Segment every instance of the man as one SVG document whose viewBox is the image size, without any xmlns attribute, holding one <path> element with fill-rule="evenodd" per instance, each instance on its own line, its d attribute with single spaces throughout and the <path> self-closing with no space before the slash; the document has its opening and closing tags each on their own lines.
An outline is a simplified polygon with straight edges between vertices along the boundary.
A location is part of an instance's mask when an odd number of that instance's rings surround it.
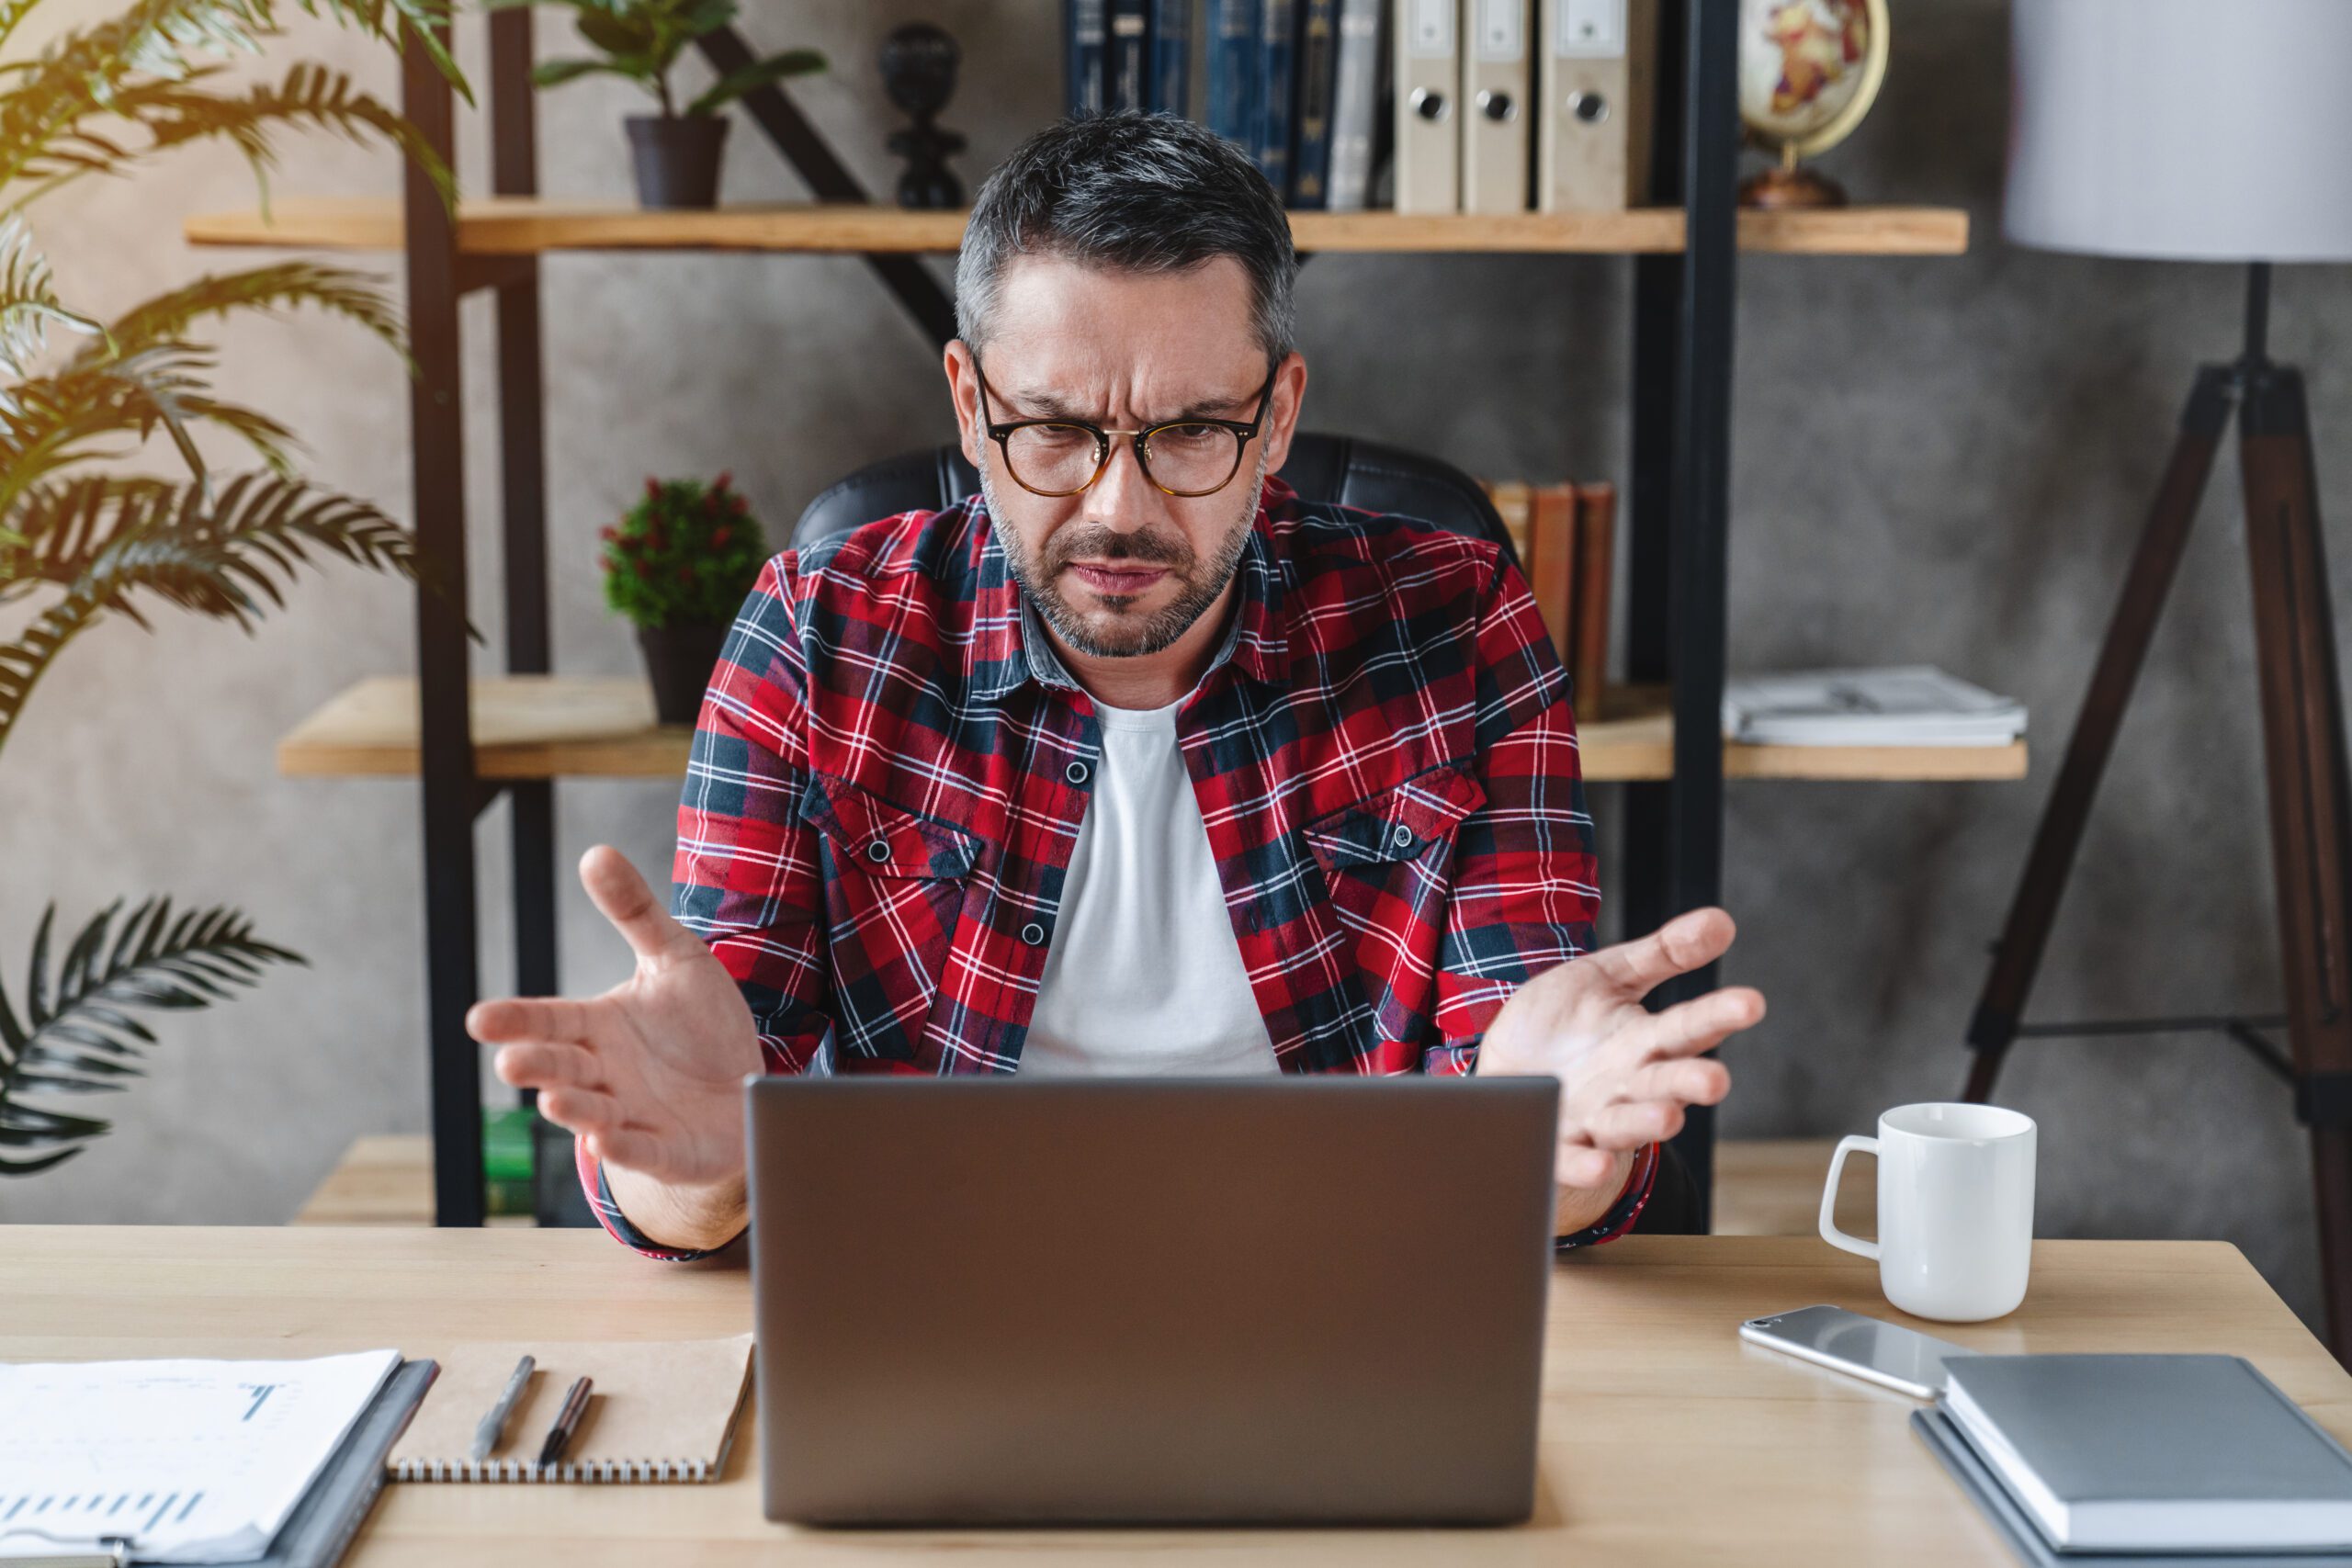
<svg viewBox="0 0 2352 1568">
<path fill-rule="evenodd" d="M 681 806 L 671 915 L 621 855 L 597 845 L 580 866 L 588 893 L 637 953 L 636 974 L 598 998 L 485 1000 L 467 1019 L 507 1083 L 537 1088 L 541 1112 L 578 1133 L 582 1176 L 617 1236 L 653 1256 L 685 1257 L 730 1240 L 746 1224 L 741 1079 L 759 1070 L 925 1073 L 1427 1072 L 1555 1075 L 1562 1082 L 1556 1226 L 1564 1243 L 1606 1239 L 1631 1225 L 1686 1106 L 1720 1100 L 1729 1076 L 1703 1053 L 1763 1016 L 1759 994 L 1729 987 L 1652 1015 L 1640 1001 L 1658 983 L 1718 958 L 1734 934 L 1723 910 L 1692 911 L 1645 939 L 1590 953 L 1599 895 L 1565 675 L 1523 581 L 1488 541 L 1300 500 L 1279 479 L 1308 378 L 1293 339 L 1295 255 L 1279 200 L 1243 152 L 1186 121 L 1126 113 L 1056 125 L 1019 148 L 979 191 L 957 266 L 958 332 L 944 367 L 981 498 L 882 521 L 768 562 L 733 627 L 701 709 Z"/>
</svg>

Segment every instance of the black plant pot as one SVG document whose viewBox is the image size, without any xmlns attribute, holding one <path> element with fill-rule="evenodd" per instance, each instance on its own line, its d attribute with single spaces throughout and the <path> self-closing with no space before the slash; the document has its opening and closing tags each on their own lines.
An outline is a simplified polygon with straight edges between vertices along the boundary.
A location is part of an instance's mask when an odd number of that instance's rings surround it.
<svg viewBox="0 0 2352 1568">
<path fill-rule="evenodd" d="M 637 634 L 646 662 L 654 697 L 657 721 L 662 724 L 693 724 L 729 627 L 724 625 L 682 625 L 657 628 L 639 626 Z"/>
<path fill-rule="evenodd" d="M 631 145 L 636 183 L 640 205 L 644 209 L 707 209 L 715 207 L 722 149 L 729 120 L 717 114 L 686 117 L 628 116 L 626 125 Z"/>
</svg>

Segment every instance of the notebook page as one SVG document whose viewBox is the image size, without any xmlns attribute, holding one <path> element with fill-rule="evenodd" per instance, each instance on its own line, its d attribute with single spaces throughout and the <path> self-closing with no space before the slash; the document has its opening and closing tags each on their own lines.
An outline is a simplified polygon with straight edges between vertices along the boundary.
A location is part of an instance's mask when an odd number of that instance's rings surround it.
<svg viewBox="0 0 2352 1568">
<path fill-rule="evenodd" d="M 400 1362 L 399 1351 L 380 1350 L 299 1360 L 245 1361 L 185 1359 L 0 1365 L 0 1559 L 41 1555 L 109 1537 L 127 1536 L 139 1561 L 192 1563 L 234 1562 L 261 1554 L 348 1429 Z"/>
</svg>

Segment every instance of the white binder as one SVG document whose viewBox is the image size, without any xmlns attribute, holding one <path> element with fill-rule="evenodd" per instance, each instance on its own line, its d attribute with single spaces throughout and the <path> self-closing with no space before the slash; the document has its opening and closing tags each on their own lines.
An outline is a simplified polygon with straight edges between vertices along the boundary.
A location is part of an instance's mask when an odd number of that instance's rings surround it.
<svg viewBox="0 0 2352 1568">
<path fill-rule="evenodd" d="M 1541 0 L 1539 107 L 1535 123 L 1537 207 L 1546 212 L 1623 210 L 1645 200 L 1656 60 L 1656 0 Z"/>
<path fill-rule="evenodd" d="M 1521 212 L 1527 209 L 1532 122 L 1530 39 L 1532 0 L 1464 0 L 1462 63 L 1462 209 L 1473 213 Z"/>
<path fill-rule="evenodd" d="M 1396 0 L 1395 208 L 1400 213 L 1453 212 L 1459 209 L 1460 164 L 1456 0 Z"/>
</svg>

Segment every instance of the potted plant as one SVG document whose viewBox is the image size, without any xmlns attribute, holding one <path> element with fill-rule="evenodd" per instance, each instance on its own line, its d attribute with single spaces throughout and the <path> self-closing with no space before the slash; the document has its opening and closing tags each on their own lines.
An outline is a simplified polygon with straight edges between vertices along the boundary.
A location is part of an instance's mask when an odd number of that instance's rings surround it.
<svg viewBox="0 0 2352 1568">
<path fill-rule="evenodd" d="M 576 29 L 600 57 L 548 60 L 537 63 L 531 75 L 536 85 L 551 86 L 591 73 L 612 73 L 636 81 L 657 98 L 660 113 L 626 118 L 640 205 L 650 209 L 708 208 L 715 205 L 721 148 L 728 123 L 717 111 L 756 86 L 825 69 L 825 58 L 816 50 L 786 50 L 724 76 L 678 109 L 669 85 L 668 73 L 686 43 L 731 24 L 736 13 L 735 0 L 559 0 L 574 10 Z M 539 0 L 485 0 L 485 9 L 500 9 L 536 4 Z"/>
<path fill-rule="evenodd" d="M 698 480 L 647 479 L 643 494 L 615 525 L 602 529 L 605 603 L 635 625 L 653 690 L 657 719 L 662 724 L 691 724 L 734 617 L 757 580 L 767 553 L 761 525 L 750 516 L 746 499 L 730 489 L 730 475 L 723 472 L 707 487 Z"/>
<path fill-rule="evenodd" d="M 279 131 L 318 125 L 390 142 L 424 167 L 445 204 L 455 205 L 452 175 L 411 122 L 341 73 L 296 61 L 279 82 L 224 73 L 283 33 L 269 0 L 140 0 L 119 13 L 61 29 L 0 80 L 0 601 L 15 634 L 0 643 L 0 750 L 5 748 L 39 682 L 78 637 L 116 619 L 149 631 L 157 610 L 194 614 L 252 630 L 303 573 L 330 557 L 445 592 L 406 531 L 370 502 L 310 483 L 296 468 L 293 433 L 275 417 L 215 391 L 212 321 L 307 306 L 358 322 L 408 361 L 405 332 L 372 276 L 295 261 L 198 278 L 102 319 L 83 312 L 51 276 L 28 213 L 42 196 L 92 175 L 127 175 L 152 156 L 204 138 L 235 144 L 260 177 L 274 161 Z M 129 910 L 118 897 L 76 928 L 58 926 L 53 900 L 40 916 L 21 994 L 0 986 L 0 1178 L 30 1176 L 67 1161 L 111 1129 L 109 1121 L 57 1105 L 134 1084 L 159 1036 L 133 1013 L 205 1009 L 261 980 L 265 965 L 306 961 L 260 936 L 239 910 L 149 895 Z M 436 39 L 449 0 L 400 0 L 357 6 L 299 0 L 302 10 L 362 28 L 394 52 L 416 41 L 463 94 L 466 83 Z M 250 446 L 262 466 L 226 474 L 205 457 L 199 434 Z M 20 778 L 10 788 L 9 826 L 24 835 L 40 830 L 33 790 Z M 0 889 L 13 899 L 31 895 L 0 852 Z M 18 0 L 0 20 L 0 37 L 21 23 L 37 0 Z M 155 434 L 153 455 L 170 472 L 136 471 Z"/>
</svg>

